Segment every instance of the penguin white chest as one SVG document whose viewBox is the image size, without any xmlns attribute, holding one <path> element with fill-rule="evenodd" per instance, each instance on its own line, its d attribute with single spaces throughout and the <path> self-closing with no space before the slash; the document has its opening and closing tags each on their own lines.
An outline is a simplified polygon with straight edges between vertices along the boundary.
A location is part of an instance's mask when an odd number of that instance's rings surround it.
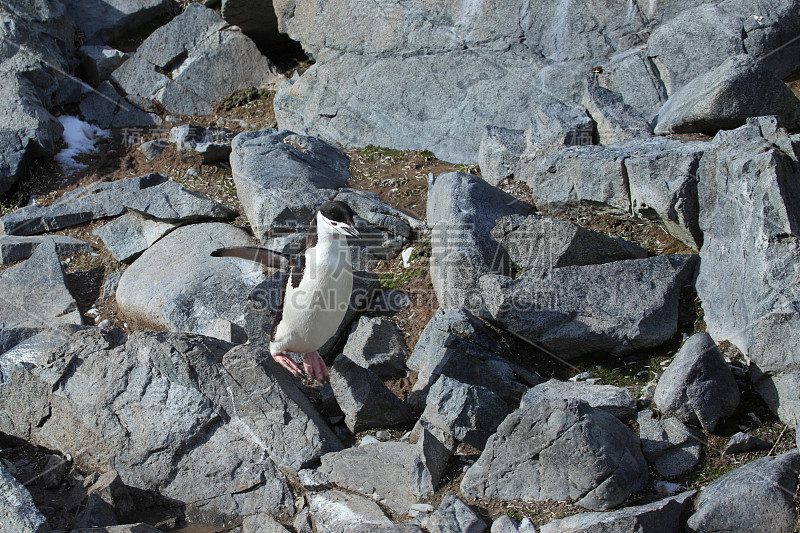
<svg viewBox="0 0 800 533">
<path fill-rule="evenodd" d="M 299 353 L 306 353 L 316 351 L 334 335 L 342 322 L 350 303 L 353 281 L 350 251 L 345 239 L 336 239 L 331 242 L 308 249 L 305 255 L 305 270 L 297 287 L 293 287 L 291 279 L 288 279 L 284 298 L 282 317 L 275 332 L 275 338 L 271 344 L 271 352 L 288 351 Z"/>
</svg>

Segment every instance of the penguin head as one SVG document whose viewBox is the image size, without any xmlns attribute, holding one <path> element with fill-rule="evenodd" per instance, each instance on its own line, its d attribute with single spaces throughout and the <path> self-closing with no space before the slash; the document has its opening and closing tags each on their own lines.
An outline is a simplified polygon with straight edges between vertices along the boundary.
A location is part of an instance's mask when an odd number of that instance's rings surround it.
<svg viewBox="0 0 800 533">
<path fill-rule="evenodd" d="M 334 200 L 323 203 L 318 212 L 317 219 L 318 231 L 325 229 L 333 233 L 359 238 L 360 234 L 355 226 L 354 218 L 354 214 L 351 208 L 343 202 Z"/>
</svg>

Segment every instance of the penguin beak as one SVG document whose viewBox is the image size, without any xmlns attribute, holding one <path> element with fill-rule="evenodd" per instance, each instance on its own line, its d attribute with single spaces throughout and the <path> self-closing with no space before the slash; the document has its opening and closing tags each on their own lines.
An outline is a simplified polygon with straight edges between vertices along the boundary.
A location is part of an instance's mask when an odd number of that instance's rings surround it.
<svg viewBox="0 0 800 533">
<path fill-rule="evenodd" d="M 348 236 L 356 238 L 360 238 L 361 236 L 360 232 L 356 229 L 354 225 L 345 224 L 337 227 L 337 229 L 342 233 Z"/>
</svg>

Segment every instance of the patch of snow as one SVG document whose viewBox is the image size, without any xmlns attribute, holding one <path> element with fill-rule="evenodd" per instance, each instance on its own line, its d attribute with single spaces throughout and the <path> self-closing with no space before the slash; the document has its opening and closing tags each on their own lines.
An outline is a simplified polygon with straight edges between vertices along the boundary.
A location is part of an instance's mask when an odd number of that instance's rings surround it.
<svg viewBox="0 0 800 533">
<path fill-rule="evenodd" d="M 83 164 L 78 162 L 74 159 L 77 155 L 93 153 L 97 150 L 95 144 L 98 140 L 109 137 L 110 133 L 108 131 L 83 121 L 76 117 L 70 116 L 61 116 L 57 118 L 64 128 L 62 136 L 67 146 L 55 156 L 55 160 L 61 164 L 63 170 L 70 174 L 87 167 Z"/>
</svg>

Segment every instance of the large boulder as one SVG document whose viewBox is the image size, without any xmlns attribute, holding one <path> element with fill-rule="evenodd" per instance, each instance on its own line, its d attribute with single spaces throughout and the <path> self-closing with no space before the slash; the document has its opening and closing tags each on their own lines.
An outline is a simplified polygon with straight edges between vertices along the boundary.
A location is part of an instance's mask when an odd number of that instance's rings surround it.
<svg viewBox="0 0 800 533">
<path fill-rule="evenodd" d="M 76 25 L 83 33 L 83 42 L 92 45 L 102 45 L 109 41 L 134 33 L 143 27 L 169 15 L 170 5 L 167 0 L 66 0 L 64 3 L 69 13 L 75 21 Z"/>
<path fill-rule="evenodd" d="M 50 328 L 67 325 L 81 325 L 82 320 L 77 304 L 67 287 L 54 241 L 47 241 L 40 244 L 29 259 L 0 273 L 0 344 L 0 353 L 7 351 L 26 339 Z"/>
<path fill-rule="evenodd" d="M 789 128 L 794 129 L 800 124 L 800 101 L 794 93 L 759 60 L 749 55 L 743 54 L 732 57 L 715 69 L 696 78 L 671 95 L 660 111 L 654 132 L 660 135 L 672 133 L 691 133 L 696 132 L 713 134 L 722 129 L 732 129 L 745 124 L 747 118 L 766 115 L 778 115 Z"/>
<path fill-rule="evenodd" d="M 528 215 L 529 208 L 510 195 L 492 186 L 476 176 L 459 173 L 446 173 L 437 177 L 428 193 L 427 212 L 427 223 L 432 230 L 430 267 L 432 282 L 440 307 L 445 310 L 462 307 L 477 309 L 480 294 L 477 290 L 478 279 L 486 273 L 511 274 L 511 262 L 507 252 L 492 238 L 491 231 L 500 218 L 513 214 Z"/>
<path fill-rule="evenodd" d="M 581 400 L 595 408 L 604 410 L 618 418 L 626 418 L 632 416 L 636 411 L 636 402 L 627 390 L 616 386 L 594 384 L 582 381 L 568 382 L 552 379 L 530 389 L 522 398 L 521 406 L 532 404 L 544 400 L 566 399 Z"/>
<path fill-rule="evenodd" d="M 79 253 L 86 253 L 92 251 L 92 246 L 87 242 L 71 237 L 59 235 L 43 236 L 26 236 L 0 235 L 0 264 L 7 264 L 29 258 L 38 245 L 44 242 L 51 241 L 55 243 L 55 247 L 59 256 L 68 256 Z"/>
<path fill-rule="evenodd" d="M 519 335 L 543 345 L 563 358 L 569 359 L 593 352 L 603 351 L 618 355 L 644 348 L 657 346 L 670 339 L 677 330 L 679 296 L 684 283 L 690 280 L 697 260 L 697 256 L 677 254 L 594 265 L 570 266 L 530 272 L 516 279 L 498 275 L 485 275 L 480 280 L 483 301 L 479 315 Z"/>
<path fill-rule="evenodd" d="M 241 229 L 223 223 L 207 223 L 181 227 L 152 245 L 123 273 L 115 296 L 120 310 L 131 322 L 143 325 L 153 324 L 171 331 L 186 331 L 199 333 L 234 342 L 245 342 L 245 312 L 250 292 L 265 279 L 259 265 L 251 262 L 226 260 L 209 256 L 213 250 L 223 247 L 252 245 L 252 238 Z"/>
<path fill-rule="evenodd" d="M 63 129 L 58 120 L 49 113 L 52 97 L 61 82 L 71 70 L 69 61 L 74 51 L 74 25 L 64 6 L 58 1 L 23 0 L 0 5 L 0 19 L 4 27 L 2 39 L 5 44 L 0 51 L 0 194 L 5 192 L 21 177 L 28 159 L 54 153 Z"/>
<path fill-rule="evenodd" d="M 652 410 L 647 410 L 639 412 L 636 419 L 639 428 L 639 434 L 642 444 L 642 450 L 648 462 L 652 463 L 659 474 L 666 478 L 674 478 L 683 476 L 691 471 L 700 461 L 702 442 L 695 431 L 689 428 L 676 418 L 656 418 Z"/>
<path fill-rule="evenodd" d="M 141 98 L 161 106 L 170 113 L 186 115 L 207 115 L 212 113 L 216 104 L 234 92 L 252 87 L 261 88 L 273 87 L 283 78 L 272 63 L 260 53 L 253 42 L 241 33 L 231 30 L 220 15 L 203 5 L 195 3 L 188 6 L 183 13 L 155 31 L 140 45 L 135 54 L 112 73 L 111 79 L 131 98 Z"/>
<path fill-rule="evenodd" d="M 294 402 L 303 397 L 290 376 L 267 355 L 250 352 L 227 353 L 232 346 L 206 337 L 139 332 L 127 339 L 121 331 L 92 328 L 76 333 L 66 345 L 42 356 L 35 362 L 13 366 L 0 393 L 3 415 L 0 419 L 0 431 L 70 456 L 81 470 L 91 472 L 116 470 L 125 485 L 144 490 L 157 490 L 161 495 L 185 504 L 187 519 L 218 523 L 258 512 L 293 512 L 293 498 L 278 464 L 299 466 L 340 445 L 308 404 Z"/>
<path fill-rule="evenodd" d="M 728 340 L 750 358 L 754 386 L 783 421 L 794 425 L 800 413 L 800 360 L 794 355 L 800 340 L 800 320 L 798 316 L 800 277 L 796 265 L 800 264 L 800 171 L 792 142 L 776 118 L 761 117 L 736 130 L 719 133 L 701 160 L 699 170 L 700 227 L 705 235 L 700 253 L 701 262 L 695 286 L 702 303 L 709 334 L 717 341 Z"/>
<path fill-rule="evenodd" d="M 490 440 L 477 462 L 468 469 L 460 485 L 465 496 L 527 501 L 554 500 L 574 500 L 577 505 L 594 510 L 605 510 L 619 505 L 632 493 L 643 488 L 647 481 L 647 465 L 642 455 L 638 438 L 627 426 L 607 412 L 593 408 L 584 402 L 560 400 L 542 401 L 524 406 L 507 417 Z"/>
<path fill-rule="evenodd" d="M 350 334 L 343 349 L 343 355 L 362 367 L 370 370 L 381 378 L 392 378 L 401 377 L 406 375 L 405 363 L 407 350 L 403 333 L 394 322 L 388 319 L 379 317 L 372 318 L 366 317 L 361 317 L 357 325 Z"/>
</svg>

